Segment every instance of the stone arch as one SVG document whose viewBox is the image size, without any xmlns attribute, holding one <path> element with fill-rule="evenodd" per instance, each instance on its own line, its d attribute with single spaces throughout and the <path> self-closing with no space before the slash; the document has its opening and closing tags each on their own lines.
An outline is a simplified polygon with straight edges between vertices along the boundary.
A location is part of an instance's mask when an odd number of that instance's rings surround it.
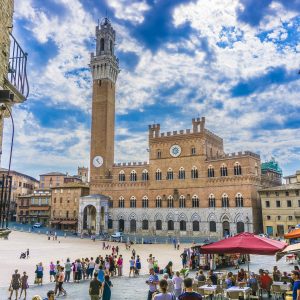
<svg viewBox="0 0 300 300">
<path fill-rule="evenodd" d="M 169 220 L 175 221 L 175 218 L 173 213 L 168 213 L 168 215 L 166 217 L 166 221 L 170 221 Z"/>
<path fill-rule="evenodd" d="M 146 213 L 141 216 L 141 221 L 145 220 L 149 220 L 150 219 L 148 215 L 148 213 L 147 215 Z"/>
<path fill-rule="evenodd" d="M 226 221 L 231 222 L 231 219 L 229 215 L 225 214 L 223 214 L 220 219 L 220 221 L 221 223 Z"/>
<path fill-rule="evenodd" d="M 214 213 L 210 213 L 208 216 L 207 220 L 208 222 L 211 221 L 216 221 L 217 219 L 215 214 Z"/>
<path fill-rule="evenodd" d="M 118 221 L 119 220 L 121 219 L 125 220 L 126 219 L 126 215 L 123 213 L 119 213 L 117 216 Z"/>
<path fill-rule="evenodd" d="M 155 222 L 157 220 L 163 220 L 163 217 L 161 213 L 157 213 L 154 217 Z"/>
<path fill-rule="evenodd" d="M 187 216 L 183 213 L 181 213 L 178 217 L 178 221 L 186 221 L 187 223 L 188 219 Z"/>
<path fill-rule="evenodd" d="M 128 218 L 129 221 L 135 219 L 133 220 L 137 220 L 138 219 L 136 214 L 135 213 L 131 213 Z"/>
<path fill-rule="evenodd" d="M 236 215 L 234 219 L 234 221 L 235 223 L 240 222 L 244 222 L 243 219 L 242 215 L 239 213 L 237 214 Z"/>
<path fill-rule="evenodd" d="M 198 213 L 194 213 L 191 217 L 191 222 L 195 221 L 199 221 L 200 223 L 201 219 Z"/>
</svg>

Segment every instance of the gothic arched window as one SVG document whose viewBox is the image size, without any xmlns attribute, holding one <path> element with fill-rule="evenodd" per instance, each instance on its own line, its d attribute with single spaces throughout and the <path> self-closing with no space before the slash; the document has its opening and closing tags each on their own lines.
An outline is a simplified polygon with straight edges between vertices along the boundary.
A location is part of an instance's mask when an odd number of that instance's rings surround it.
<svg viewBox="0 0 300 300">
<path fill-rule="evenodd" d="M 172 196 L 169 196 L 167 200 L 167 207 L 169 208 L 173 208 L 174 206 L 174 201 Z"/>
<path fill-rule="evenodd" d="M 161 208 L 162 206 L 162 200 L 160 196 L 157 196 L 156 199 L 156 208 Z"/>
<path fill-rule="evenodd" d="M 240 162 L 236 162 L 234 165 L 234 175 L 242 175 L 242 171 L 241 166 L 239 163 Z"/>
<path fill-rule="evenodd" d="M 125 206 L 125 202 L 124 197 L 121 196 L 119 199 L 119 208 L 124 208 Z"/>
<path fill-rule="evenodd" d="M 186 207 L 186 203 L 185 198 L 182 194 L 179 199 L 179 207 L 181 208 L 185 208 Z"/>
<path fill-rule="evenodd" d="M 210 165 L 208 168 L 208 177 L 214 177 L 214 170 L 213 166 Z"/>
<path fill-rule="evenodd" d="M 216 206 L 215 196 L 212 194 L 210 194 L 209 197 L 209 207 L 211 208 L 215 208 Z"/>
<path fill-rule="evenodd" d="M 195 194 L 192 198 L 192 207 L 195 208 L 199 208 L 199 199 Z"/>
<path fill-rule="evenodd" d="M 223 178 L 224 177 L 228 176 L 228 173 L 227 168 L 225 164 L 223 164 L 220 169 L 220 174 Z"/>
<path fill-rule="evenodd" d="M 155 175 L 155 179 L 158 180 L 162 180 L 162 173 L 160 169 L 157 169 Z"/>
<path fill-rule="evenodd" d="M 182 166 L 179 170 L 178 177 L 180 179 L 185 179 L 185 171 L 183 167 Z"/>
<path fill-rule="evenodd" d="M 142 181 L 148 181 L 149 179 L 149 174 L 147 170 L 145 170 L 147 169 L 143 170 L 142 175 Z"/>
<path fill-rule="evenodd" d="M 170 167 L 167 172 L 167 180 L 173 180 L 173 171 Z"/>
<path fill-rule="evenodd" d="M 122 169 L 119 173 L 119 181 L 121 182 L 125 181 L 125 173 Z"/>
<path fill-rule="evenodd" d="M 137 174 L 135 170 L 132 170 L 130 174 L 130 181 L 137 181 Z"/>
<path fill-rule="evenodd" d="M 222 207 L 224 208 L 228 208 L 229 206 L 229 199 L 227 194 L 223 194 L 222 197 Z"/>
<path fill-rule="evenodd" d="M 133 195 L 130 199 L 130 208 L 136 208 L 136 199 Z"/>
<path fill-rule="evenodd" d="M 149 201 L 147 196 L 144 196 L 142 200 L 142 208 L 148 208 Z"/>
<path fill-rule="evenodd" d="M 191 178 L 193 179 L 198 178 L 198 171 L 196 167 L 194 165 L 191 171 Z"/>
<path fill-rule="evenodd" d="M 236 202 L 236 207 L 243 207 L 243 198 L 241 193 L 238 193 L 235 198 Z"/>
</svg>

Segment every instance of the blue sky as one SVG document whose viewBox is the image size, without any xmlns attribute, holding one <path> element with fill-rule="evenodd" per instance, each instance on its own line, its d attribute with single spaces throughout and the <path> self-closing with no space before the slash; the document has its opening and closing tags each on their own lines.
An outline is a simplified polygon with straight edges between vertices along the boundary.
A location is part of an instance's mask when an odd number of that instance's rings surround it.
<svg viewBox="0 0 300 300">
<path fill-rule="evenodd" d="M 31 92 L 26 103 L 14 107 L 16 134 L 12 168 L 36 177 L 48 171 L 76 172 L 78 166 L 89 165 L 89 152 L 91 105 L 91 78 L 88 66 L 91 53 L 95 48 L 94 33 L 97 20 L 107 13 L 117 33 L 116 53 L 120 60 L 120 72 L 117 85 L 115 162 L 148 161 L 147 142 L 148 124 L 161 123 L 161 132 L 191 128 L 191 118 L 205 116 L 207 128 L 223 138 L 226 153 L 248 150 L 261 154 L 262 162 L 275 156 L 286 175 L 294 173 L 300 166 L 300 103 L 299 99 L 300 85 L 300 43 L 300 5 L 298 0 L 281 1 L 263 0 L 143 0 L 139 1 L 131 0 L 24 0 L 15 2 L 14 34 L 28 55 L 28 70 Z M 4 134 L 2 165 L 7 166 L 11 125 L 6 119 Z"/>
</svg>

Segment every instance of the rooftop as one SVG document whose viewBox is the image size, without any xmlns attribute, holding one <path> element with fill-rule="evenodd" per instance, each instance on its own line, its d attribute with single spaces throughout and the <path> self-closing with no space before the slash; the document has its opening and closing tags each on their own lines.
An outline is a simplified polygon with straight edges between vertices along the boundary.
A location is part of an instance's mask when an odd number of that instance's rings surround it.
<svg viewBox="0 0 300 300">
<path fill-rule="evenodd" d="M 10 174 L 14 174 L 20 176 L 27 177 L 29 179 L 38 183 L 40 181 L 38 180 L 33 177 L 23 173 L 17 172 L 19 171 L 10 170 Z M 7 173 L 8 169 L 4 168 L 0 168 L 0 173 Z"/>
<path fill-rule="evenodd" d="M 66 173 L 56 172 L 50 172 L 48 173 L 40 174 L 40 176 L 67 176 L 67 174 Z"/>
<path fill-rule="evenodd" d="M 259 190 L 260 191 L 280 191 L 291 190 L 300 189 L 300 183 L 295 183 L 291 184 L 286 184 L 278 186 L 266 188 Z"/>
</svg>

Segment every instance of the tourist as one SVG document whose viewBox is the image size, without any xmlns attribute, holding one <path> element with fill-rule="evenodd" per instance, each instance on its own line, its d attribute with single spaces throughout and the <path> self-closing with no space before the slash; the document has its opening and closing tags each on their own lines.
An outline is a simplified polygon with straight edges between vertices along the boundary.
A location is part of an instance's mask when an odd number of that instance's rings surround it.
<svg viewBox="0 0 300 300">
<path fill-rule="evenodd" d="M 52 278 L 54 280 L 56 272 L 55 271 L 55 266 L 53 262 L 51 260 L 50 266 L 49 264 L 50 274 L 50 282 L 52 282 Z"/>
<path fill-rule="evenodd" d="M 102 246 L 102 250 L 105 250 L 106 248 L 105 240 L 104 242 L 103 240 Z"/>
<path fill-rule="evenodd" d="M 27 248 L 26 253 L 26 258 L 28 259 L 29 258 L 29 254 L 30 254 L 29 248 Z"/>
<path fill-rule="evenodd" d="M 247 277 L 246 273 L 242 267 L 238 273 L 237 278 L 238 283 L 239 282 L 245 282 L 247 281 Z"/>
<path fill-rule="evenodd" d="M 13 293 L 15 290 L 16 300 L 18 297 L 18 293 L 21 286 L 20 275 L 18 272 L 17 268 L 12 276 L 12 277 L 9 289 L 10 293 L 10 297 L 9 298 L 7 298 L 11 300 Z"/>
<path fill-rule="evenodd" d="M 167 280 L 163 279 L 162 278 L 159 282 L 159 285 L 160 293 L 155 294 L 153 298 L 153 300 L 174 300 L 174 295 L 170 293 L 167 291 L 168 285 Z"/>
<path fill-rule="evenodd" d="M 111 298 L 111 287 L 113 287 L 112 282 L 111 284 L 110 277 L 107 275 L 105 275 L 104 282 L 102 284 L 102 300 L 110 300 Z"/>
<path fill-rule="evenodd" d="M 117 256 L 119 253 L 119 246 L 117 245 L 115 249 Z"/>
<path fill-rule="evenodd" d="M 120 255 L 117 261 L 118 272 L 118 276 L 122 276 L 123 264 L 123 260 L 122 255 Z"/>
<path fill-rule="evenodd" d="M 136 267 L 135 272 L 138 276 L 140 274 L 141 266 L 140 256 L 138 254 L 137 256 L 135 264 Z"/>
<path fill-rule="evenodd" d="M 79 282 L 81 279 L 82 266 L 81 263 L 79 259 L 77 259 L 75 265 L 75 282 L 79 283 Z"/>
<path fill-rule="evenodd" d="M 43 299 L 46 300 L 55 300 L 55 292 L 52 290 L 51 290 L 47 292 L 47 298 Z"/>
<path fill-rule="evenodd" d="M 87 273 L 87 278 L 91 277 L 90 278 L 92 279 L 93 278 L 93 274 L 95 267 L 95 263 L 93 258 L 92 256 L 88 264 Z"/>
<path fill-rule="evenodd" d="M 97 276 L 98 280 L 102 283 L 104 282 L 104 279 L 105 273 L 103 269 L 103 266 L 101 265 L 100 264 L 99 269 Z"/>
<path fill-rule="evenodd" d="M 63 287 L 64 279 L 64 267 L 60 267 L 59 272 L 57 277 L 58 287 L 58 292 L 59 290 L 58 296 L 60 296 L 62 294 L 64 296 L 68 295 L 67 294 Z"/>
<path fill-rule="evenodd" d="M 175 251 L 176 249 L 176 240 L 177 239 L 173 238 L 173 243 Z"/>
<path fill-rule="evenodd" d="M 93 279 L 90 283 L 89 288 L 89 294 L 91 298 L 91 300 L 99 300 L 101 289 L 102 284 L 98 279 L 98 274 L 96 273 L 94 273 Z"/>
<path fill-rule="evenodd" d="M 167 282 L 167 292 L 172 294 L 173 296 L 174 294 L 174 284 L 172 280 L 166 272 L 163 276 L 163 280 L 164 278 Z"/>
<path fill-rule="evenodd" d="M 182 260 L 182 268 L 186 268 L 187 266 L 187 253 L 184 251 L 180 256 Z"/>
<path fill-rule="evenodd" d="M 257 278 L 256 278 L 254 273 L 252 272 L 250 275 L 250 277 L 248 281 L 248 287 L 252 288 L 251 289 L 251 294 L 255 297 L 257 292 L 259 287 L 258 284 Z"/>
<path fill-rule="evenodd" d="M 148 260 L 147 258 L 148 266 L 148 267 L 149 272 L 152 268 L 153 270 L 153 265 L 154 261 L 152 255 L 153 254 L 150 254 Z"/>
<path fill-rule="evenodd" d="M 135 249 L 132 249 L 132 255 L 135 260 L 136 253 Z"/>
<path fill-rule="evenodd" d="M 40 285 L 44 284 L 43 283 L 43 269 L 44 271 L 43 266 L 41 261 L 37 266 L 36 271 L 37 284 Z"/>
<path fill-rule="evenodd" d="M 299 300 L 300 298 L 300 275 L 299 271 L 294 270 L 291 272 L 291 276 L 294 282 L 293 287 L 293 300 Z"/>
<path fill-rule="evenodd" d="M 262 274 L 261 276 L 260 274 L 260 284 L 261 288 L 267 291 L 269 296 L 270 298 L 271 296 L 271 288 L 273 281 L 271 277 L 269 276 L 269 272 L 266 270 L 264 270 Z"/>
<path fill-rule="evenodd" d="M 39 295 L 34 295 L 32 298 L 32 300 L 43 300 L 41 296 Z M 46 298 L 46 300 L 47 300 L 47 299 Z"/>
<path fill-rule="evenodd" d="M 135 276 L 135 261 L 133 256 L 131 256 L 131 259 L 129 261 L 130 270 L 129 273 L 129 277 L 131 277 L 131 273 L 132 273 L 134 278 Z"/>
<path fill-rule="evenodd" d="M 164 273 L 167 273 L 170 278 L 172 278 L 173 271 L 172 268 L 173 264 L 172 261 L 169 261 L 167 265 L 164 270 Z"/>
<path fill-rule="evenodd" d="M 175 276 L 174 276 L 172 280 L 174 284 L 174 292 L 176 299 L 180 294 L 181 296 L 182 290 L 182 286 L 183 280 L 180 276 L 180 272 L 178 271 L 177 271 Z"/>
<path fill-rule="evenodd" d="M 192 286 L 193 282 L 191 278 L 185 278 L 184 281 L 185 292 L 182 293 L 178 298 L 178 300 L 202 300 L 202 296 L 198 293 L 193 291 Z"/>
<path fill-rule="evenodd" d="M 280 281 L 281 275 L 280 271 L 279 271 L 277 266 L 274 266 L 273 269 L 273 274 L 272 272 L 273 277 L 273 281 Z"/>
<path fill-rule="evenodd" d="M 157 290 L 157 285 L 159 282 L 158 276 L 154 273 L 154 269 L 152 267 L 149 271 L 150 275 L 148 280 L 146 282 L 149 286 L 148 296 L 147 300 L 152 300 L 153 293 L 154 294 Z"/>
<path fill-rule="evenodd" d="M 199 281 L 206 281 L 206 276 L 204 274 L 203 270 L 200 270 L 198 276 L 195 278 Z"/>
<path fill-rule="evenodd" d="M 177 244 L 177 250 L 180 250 L 180 241 L 178 239 Z"/>
<path fill-rule="evenodd" d="M 227 277 L 225 280 L 226 287 L 227 289 L 233 287 L 235 284 L 235 280 L 233 276 L 233 273 L 232 272 L 228 272 Z"/>
<path fill-rule="evenodd" d="M 72 265 L 69 258 L 67 258 L 67 260 L 65 264 L 65 280 L 63 281 L 68 282 L 70 281 L 70 276 L 72 269 Z"/>
<path fill-rule="evenodd" d="M 23 271 L 23 275 L 20 279 L 21 284 L 21 288 L 20 299 L 24 290 L 24 300 L 26 300 L 27 294 L 27 289 L 29 288 L 28 281 L 28 276 L 25 271 L 24 273 Z"/>
<path fill-rule="evenodd" d="M 209 270 L 208 275 L 208 279 L 210 279 L 210 281 L 211 281 L 213 285 L 217 285 L 218 280 L 217 276 L 213 273 L 213 270 Z"/>
</svg>

